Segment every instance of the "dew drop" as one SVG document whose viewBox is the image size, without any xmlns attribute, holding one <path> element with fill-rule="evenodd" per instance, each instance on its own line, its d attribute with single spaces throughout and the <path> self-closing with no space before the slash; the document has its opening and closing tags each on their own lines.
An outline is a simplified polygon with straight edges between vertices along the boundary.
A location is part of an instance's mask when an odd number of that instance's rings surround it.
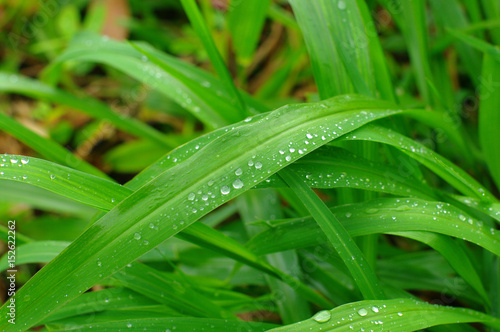
<svg viewBox="0 0 500 332">
<path fill-rule="evenodd" d="M 316 322 L 321 323 L 327 322 L 331 318 L 331 314 L 329 311 L 325 310 L 324 310 L 317 313 L 312 317 Z"/>
<path fill-rule="evenodd" d="M 255 165 L 256 170 L 257 169 L 261 169 L 262 167 L 262 163 L 260 162 L 256 162 Z"/>
<path fill-rule="evenodd" d="M 139 233 L 135 233 L 134 235 L 134 239 L 138 240 L 141 239 L 141 235 Z"/>
<path fill-rule="evenodd" d="M 143 243 L 143 245 L 149 245 L 149 241 L 148 240 L 144 240 Z"/>
<path fill-rule="evenodd" d="M 378 209 L 373 208 L 369 208 L 364 211 L 369 214 L 373 214 L 379 211 L 378 210 Z"/>
<path fill-rule="evenodd" d="M 237 179 L 233 182 L 232 186 L 236 189 L 239 189 L 243 187 L 244 186 L 243 182 L 239 179 Z"/>
<path fill-rule="evenodd" d="M 343 1 L 338 1 L 337 7 L 339 8 L 337 9 L 344 10 L 346 7 L 346 3 Z"/>
<path fill-rule="evenodd" d="M 188 196 L 188 200 L 193 201 L 195 198 L 195 194 L 194 193 L 190 193 Z"/>
<path fill-rule="evenodd" d="M 10 161 L 13 165 L 14 164 L 18 163 L 18 160 L 16 159 L 10 159 Z"/>
<path fill-rule="evenodd" d="M 242 175 L 243 171 L 242 172 L 241 168 L 239 168 L 235 171 L 235 175 L 239 176 Z"/>
<path fill-rule="evenodd" d="M 130 327 L 131 329 L 132 325 L 131 323 L 127 323 L 126 325 L 129 329 Z"/>
<path fill-rule="evenodd" d="M 358 314 L 361 316 L 365 316 L 369 313 L 368 312 L 366 309 L 362 308 L 363 309 L 358 310 Z"/>
<path fill-rule="evenodd" d="M 207 196 L 206 194 L 202 196 L 202 200 L 205 201 L 209 200 L 208 199 L 208 194 Z"/>
<path fill-rule="evenodd" d="M 154 229 L 154 224 L 153 223 L 149 223 L 149 228 Z"/>
<path fill-rule="evenodd" d="M 370 309 L 374 312 L 377 313 L 379 312 L 379 308 L 374 306 Z"/>
<path fill-rule="evenodd" d="M 250 166 L 250 167 L 254 165 L 254 164 L 253 160 L 249 160 L 248 162 L 248 166 Z"/>
<path fill-rule="evenodd" d="M 403 316 L 403 313 L 399 312 L 396 314 L 399 316 Z"/>
<path fill-rule="evenodd" d="M 21 158 L 21 163 L 25 165 L 25 164 L 29 163 L 29 159 L 25 157 Z"/>
<path fill-rule="evenodd" d="M 229 187 L 225 185 L 226 186 L 221 187 L 221 193 L 224 195 L 226 195 L 230 193 L 230 189 Z"/>
<path fill-rule="evenodd" d="M 287 155 L 285 158 L 285 160 L 289 162 L 290 160 L 291 162 L 291 158 L 292 159 L 290 155 Z"/>
<path fill-rule="evenodd" d="M 50 177 L 51 179 L 55 179 L 57 177 L 53 174 L 51 174 Z"/>
</svg>

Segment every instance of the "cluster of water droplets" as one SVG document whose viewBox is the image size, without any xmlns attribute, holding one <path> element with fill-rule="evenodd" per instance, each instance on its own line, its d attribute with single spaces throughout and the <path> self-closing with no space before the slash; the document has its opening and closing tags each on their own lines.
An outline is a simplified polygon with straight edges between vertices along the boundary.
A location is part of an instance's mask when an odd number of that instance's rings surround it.
<svg viewBox="0 0 500 332">
<path fill-rule="evenodd" d="M 363 318 L 368 318 L 371 316 L 375 318 L 369 322 L 374 325 L 383 325 L 384 321 L 380 319 L 378 313 L 383 314 L 382 311 L 386 310 L 386 305 L 381 306 L 372 306 L 367 308 L 363 307 L 358 309 L 354 308 L 352 310 L 347 316 L 343 316 L 335 318 L 332 316 L 332 312 L 325 310 L 317 313 L 311 318 L 316 322 L 320 324 L 325 324 L 327 323 L 333 327 L 337 326 L 350 324 L 349 329 L 353 330 L 356 328 L 362 331 L 366 330 L 362 327 L 356 326 L 353 324 L 359 322 L 365 326 L 365 321 Z M 403 316 L 403 312 L 397 312 L 396 315 L 400 317 Z M 392 310 L 386 314 L 390 317 L 393 314 Z"/>
</svg>

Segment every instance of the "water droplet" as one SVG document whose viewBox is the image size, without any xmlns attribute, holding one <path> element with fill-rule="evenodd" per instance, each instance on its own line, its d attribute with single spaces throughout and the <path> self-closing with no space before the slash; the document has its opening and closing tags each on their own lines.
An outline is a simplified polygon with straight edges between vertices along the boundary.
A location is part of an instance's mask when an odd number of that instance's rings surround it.
<svg viewBox="0 0 500 332">
<path fill-rule="evenodd" d="M 352 217 L 351 216 L 352 214 L 348 212 L 348 213 L 345 214 L 346 218 Z"/>
<path fill-rule="evenodd" d="M 179 227 L 175 224 L 173 224 L 172 228 L 175 230 Z"/>
<path fill-rule="evenodd" d="M 255 165 L 256 170 L 257 169 L 261 169 L 262 167 L 262 163 L 260 162 L 256 162 Z"/>
<path fill-rule="evenodd" d="M 399 312 L 396 314 L 399 316 L 403 316 L 403 313 Z"/>
<path fill-rule="evenodd" d="M 188 200 L 193 201 L 195 198 L 195 194 L 194 193 L 190 193 L 188 196 Z"/>
<path fill-rule="evenodd" d="M 154 224 L 153 223 L 149 223 L 149 228 L 154 229 Z"/>
<path fill-rule="evenodd" d="M 307 133 L 306 136 L 308 139 L 312 139 L 314 137 L 309 133 Z"/>
<path fill-rule="evenodd" d="M 379 312 L 379 308 L 374 306 L 370 309 L 374 312 L 377 313 Z"/>
<path fill-rule="evenodd" d="M 143 245 L 149 245 L 149 241 L 148 240 L 144 240 L 143 243 Z"/>
<path fill-rule="evenodd" d="M 316 322 L 321 323 L 327 322 L 331 318 L 331 314 L 329 311 L 325 310 L 324 310 L 317 313 L 312 317 Z"/>
<path fill-rule="evenodd" d="M 337 9 L 344 10 L 346 8 L 346 4 L 345 2 L 341 0 L 342 1 L 338 1 L 337 7 L 339 8 Z"/>
<path fill-rule="evenodd" d="M 205 201 L 209 200 L 208 199 L 208 194 L 207 196 L 206 194 L 202 196 L 202 200 Z"/>
<path fill-rule="evenodd" d="M 362 308 L 363 309 L 358 310 L 358 314 L 361 316 L 365 316 L 369 313 L 368 312 L 366 309 Z"/>
<path fill-rule="evenodd" d="M 132 325 L 131 323 L 127 323 L 126 325 L 129 329 L 130 327 L 131 329 Z"/>
<path fill-rule="evenodd" d="M 23 157 L 22 159 L 21 157 L 21 162 L 22 164 L 26 164 L 29 163 L 29 159 L 27 157 Z"/>
<path fill-rule="evenodd" d="M 215 181 L 210 180 L 208 183 L 208 186 L 212 186 L 214 182 Z"/>
<path fill-rule="evenodd" d="M 287 155 L 285 158 L 285 160 L 289 162 L 290 160 L 291 162 L 291 158 L 292 159 L 290 155 Z"/>
<path fill-rule="evenodd" d="M 101 267 L 102 266 L 102 262 L 101 261 L 97 261 L 97 266 Z"/>
<path fill-rule="evenodd" d="M 295 151 L 295 149 L 293 148 L 291 148 L 289 149 L 290 153 L 296 152 Z"/>
<path fill-rule="evenodd" d="M 138 240 L 141 239 L 141 235 L 139 233 L 135 233 L 134 235 L 134 239 Z"/>
<path fill-rule="evenodd" d="M 51 179 L 55 179 L 57 177 L 53 174 L 51 174 L 50 177 Z"/>
<path fill-rule="evenodd" d="M 13 165 L 14 164 L 18 163 L 18 160 L 16 159 L 10 159 L 10 161 Z"/>
<path fill-rule="evenodd" d="M 243 171 L 242 172 L 241 168 L 239 168 L 235 171 L 235 175 L 239 176 L 242 175 Z"/>
<path fill-rule="evenodd" d="M 243 182 L 239 179 L 237 179 L 232 183 L 234 184 L 232 184 L 235 189 L 239 189 L 243 187 L 244 186 Z"/>
<path fill-rule="evenodd" d="M 373 208 L 369 208 L 364 211 L 369 214 L 373 214 L 379 211 L 378 210 L 378 209 Z"/>
<path fill-rule="evenodd" d="M 230 193 L 230 188 L 228 186 L 224 185 L 225 186 L 221 187 L 221 193 L 224 195 L 226 195 Z"/>
<path fill-rule="evenodd" d="M 249 160 L 248 162 L 248 166 L 250 166 L 250 167 L 254 165 L 254 164 L 253 160 Z"/>
</svg>

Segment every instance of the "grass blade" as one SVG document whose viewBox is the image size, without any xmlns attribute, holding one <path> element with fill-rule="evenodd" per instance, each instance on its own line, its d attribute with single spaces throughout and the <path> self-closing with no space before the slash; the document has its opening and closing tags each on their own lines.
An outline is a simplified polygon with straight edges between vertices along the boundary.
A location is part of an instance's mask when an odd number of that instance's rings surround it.
<svg viewBox="0 0 500 332">
<path fill-rule="evenodd" d="M 324 331 L 357 331 L 379 329 L 389 329 L 394 331 L 409 332 L 424 329 L 435 325 L 480 322 L 496 328 L 500 328 L 500 320 L 476 311 L 460 308 L 437 306 L 411 299 L 397 299 L 393 300 L 373 301 L 363 301 L 346 304 L 329 311 L 321 311 L 310 319 L 296 324 L 281 327 L 269 330 L 273 332 L 286 331 L 300 332 L 320 329 Z"/>
<path fill-rule="evenodd" d="M 23 264 L 34 263 L 45 263 L 49 261 L 59 254 L 63 250 L 70 244 L 69 242 L 59 241 L 37 241 L 28 243 L 18 246 L 16 253 L 16 265 L 18 266 Z M 8 269 L 8 258 L 6 253 L 0 260 L 0 273 Z"/>
<path fill-rule="evenodd" d="M 231 76 L 215 44 L 195 1 L 193 0 L 181 0 L 182 5 L 194 29 L 201 40 L 216 71 L 227 89 L 233 96 L 238 105 L 240 120 L 249 114 L 246 113 L 246 106 L 238 91 L 235 86 Z"/>
<path fill-rule="evenodd" d="M 94 99 L 87 98 L 83 99 L 35 80 L 21 76 L 12 74 L 0 73 L 0 91 L 17 93 L 67 106 L 84 112 L 94 118 L 103 120 L 123 130 L 136 136 L 150 140 L 160 145 L 168 144 L 163 134 L 135 119 L 121 116 L 112 111 L 107 105 Z"/>
<path fill-rule="evenodd" d="M 281 176 L 300 198 L 328 239 L 330 243 L 335 249 L 343 260 L 352 275 L 365 299 L 383 299 L 385 296 L 379 285 L 377 278 L 369 265 L 367 264 L 363 254 L 354 242 L 349 234 L 338 220 L 314 192 L 290 170 L 285 169 L 280 172 Z"/>
<path fill-rule="evenodd" d="M 232 36 L 232 41 L 239 65 L 248 66 L 251 62 L 254 53 L 260 38 L 264 24 L 267 12 L 270 6 L 271 2 L 270 0 L 260 0 L 256 1 L 235 1 L 230 4 L 227 19 L 228 26 Z"/>
<path fill-rule="evenodd" d="M 104 178 L 108 178 L 108 176 L 92 165 L 79 158 L 52 140 L 42 137 L 23 126 L 3 113 L 0 113 L 0 129 L 9 133 L 32 148 L 39 153 L 47 158 L 67 166 Z M 9 163 L 16 164 L 21 167 L 27 159 L 7 158 L 5 154 L 2 158 L 2 166 Z"/>
<path fill-rule="evenodd" d="M 64 251 L 27 282 L 15 295 L 19 298 L 29 295 L 32 300 L 19 302 L 16 308 L 24 313 L 17 322 L 19 327 L 25 324 L 35 324 L 57 308 L 68 302 L 104 278 L 118 271 L 124 266 L 170 237 L 176 234 L 210 211 L 262 181 L 282 168 L 333 139 L 366 123 L 402 111 L 387 109 L 372 109 L 376 105 L 370 100 L 339 97 L 322 103 L 286 107 L 267 114 L 257 122 L 249 121 L 236 129 L 228 128 L 224 134 L 193 154 L 185 155 L 185 160 L 162 173 L 128 197 L 90 227 Z M 209 202 L 196 197 L 198 191 L 215 196 Z M 4 322 L 0 327 L 8 331 L 13 329 L 12 325 Z M 284 156 L 278 152 L 285 148 L 291 153 Z M 313 137 L 306 145 L 304 139 L 309 135 Z M 236 175 L 236 170 L 242 168 L 242 175 Z M 202 170 L 197 167 L 201 162 L 205 165 Z M 185 174 L 192 174 L 186 182 Z M 9 309 L 4 305 L 0 313 Z M 150 223 L 157 228 L 149 228 Z M 85 255 L 80 254 L 85 247 Z M 57 284 L 52 283 L 55 277 Z"/>
<path fill-rule="evenodd" d="M 378 233 L 409 231 L 424 231 L 433 232 L 465 240 L 476 244 L 490 251 L 496 255 L 500 254 L 500 234 L 496 229 L 486 227 L 481 221 L 469 217 L 466 213 L 450 204 L 439 202 L 433 202 L 417 199 L 384 198 L 366 202 L 334 207 L 332 211 L 352 237 Z M 320 229 L 310 217 L 278 222 L 268 221 L 273 226 L 259 234 L 246 244 L 249 249 L 259 254 L 264 254 L 272 252 L 313 246 L 328 241 Z"/>
</svg>

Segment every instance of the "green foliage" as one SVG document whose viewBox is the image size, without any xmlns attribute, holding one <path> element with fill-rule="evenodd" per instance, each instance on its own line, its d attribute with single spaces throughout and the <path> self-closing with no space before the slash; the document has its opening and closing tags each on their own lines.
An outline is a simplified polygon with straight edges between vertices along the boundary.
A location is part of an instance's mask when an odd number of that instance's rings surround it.
<svg viewBox="0 0 500 332">
<path fill-rule="evenodd" d="M 1 331 L 49 330 L 268 331 L 500 331 L 500 151 L 498 146 L 500 54 L 498 50 L 500 6 L 497 1 L 322 0 L 308 1 L 231 0 L 227 5 L 207 0 L 150 2 L 126 1 L 131 16 L 118 29 L 131 35 L 128 42 L 102 35 L 109 21 L 106 5 L 81 1 L 66 5 L 27 1 L 13 6 L 0 5 L 4 60 L 0 65 L 0 147 L 0 217 L 0 240 L 8 245 L 0 260 L 1 273 L 16 268 L 15 324 L 8 298 L 0 310 Z M 12 225 L 15 219 L 15 249 L 12 244 Z M 160 20 L 160 12 L 168 13 L 169 19 Z"/>
</svg>

